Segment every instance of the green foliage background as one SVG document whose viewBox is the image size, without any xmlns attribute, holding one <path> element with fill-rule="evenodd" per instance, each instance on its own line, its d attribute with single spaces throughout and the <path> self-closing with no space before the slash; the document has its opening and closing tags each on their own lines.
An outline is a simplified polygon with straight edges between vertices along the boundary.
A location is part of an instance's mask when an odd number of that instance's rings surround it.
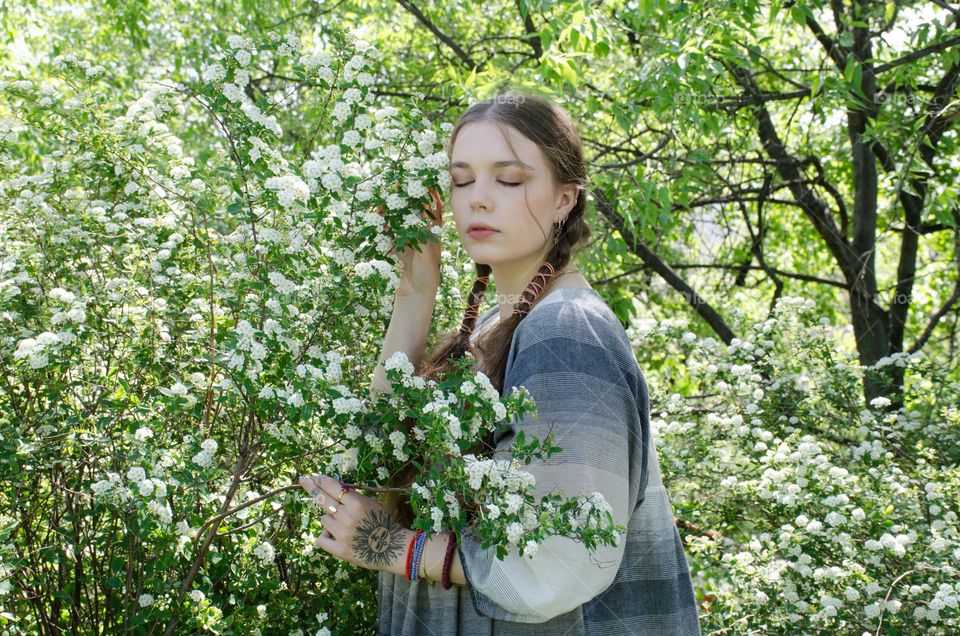
<svg viewBox="0 0 960 636">
<path fill-rule="evenodd" d="M 507 85 L 550 95 L 571 112 L 583 138 L 593 183 L 588 214 L 596 238 L 578 260 L 588 279 L 632 331 L 641 367 L 651 383 L 663 470 L 688 546 L 706 633 L 949 633 L 957 627 L 957 542 L 958 454 L 957 287 L 960 276 L 957 183 L 960 160 L 957 135 L 958 7 L 938 2 L 577 2 L 297 2 L 293 1 L 53 2 L 29 1 L 0 5 L 2 82 L 44 75 L 41 63 L 69 53 L 103 67 L 105 87 L 75 112 L 98 135 L 98 121 L 141 96 L 137 81 L 192 82 L 231 33 L 262 41 L 290 32 L 308 41 L 326 37 L 321 25 L 345 26 L 385 54 L 372 90 L 378 103 L 407 110 L 416 105 L 434 122 L 452 122 L 471 103 Z M 219 590 L 224 617 L 248 613 L 234 625 L 199 622 L 212 632 L 233 633 L 259 623 L 265 633 L 280 629 L 310 630 L 323 610 L 334 633 L 372 633 L 376 601 L 373 575 L 331 566 L 329 584 L 296 586 L 318 570 L 299 571 L 294 557 L 281 574 L 233 569 L 231 576 L 264 577 L 238 586 L 262 592 L 226 603 L 230 590 Z M 248 93 L 259 100 L 277 97 L 285 134 L 277 146 L 298 151 L 335 139 L 337 131 L 311 95 L 317 86 L 269 67 L 253 71 Z M 4 571 L 11 573 L 26 546 L 37 547 L 62 579 L 76 559 L 51 533 L 42 546 L 25 533 L 31 510 L 16 506 L 17 491 L 0 491 Z M 25 459 L 44 457 L 28 430 L 44 423 L 11 418 L 16 376 L 2 367 L 8 387 L 0 396 L 5 472 L 36 474 L 38 493 L 55 487 Z M 74 586 L 50 591 L 46 624 L 16 589 L 0 595 L 0 624 L 7 633 L 32 633 L 40 624 L 70 626 Z M 215 173 L 223 138 L 204 116 L 192 114 L 176 132 L 187 154 Z M 4 174 L 36 172 L 55 147 L 39 134 L 22 144 Z M 357 347 L 359 369 L 372 360 L 386 325 L 379 316 L 367 323 L 354 316 L 344 321 L 342 339 L 366 325 L 370 332 Z M 459 322 L 462 308 L 456 294 L 438 304 L 435 333 Z M 772 493 L 768 469 L 781 471 L 772 479 L 802 484 L 798 502 Z M 0 117 L 43 127 L 43 112 L 22 113 L 0 100 Z M 826 536 L 800 523 L 838 512 L 847 519 Z M 134 554 L 117 552 L 107 572 L 89 574 L 111 584 Z M 867 542 L 914 532 L 913 539 L 879 554 Z M 838 567 L 844 574 L 818 577 L 782 564 L 797 561 L 809 554 L 811 572 Z M 775 311 L 776 299 L 807 298 L 805 309 Z M 842 493 L 830 468 L 841 467 L 852 475 Z M 50 252 L 68 274 L 77 254 Z M 109 624 L 108 630 L 141 630 L 136 619 Z M 214 558 L 207 573 L 214 581 L 227 576 Z M 896 336 L 897 306 L 905 304 L 902 338 Z M 451 243 L 451 261 L 462 268 L 465 256 Z M 5 366 L 17 342 L 2 342 Z M 745 354 L 741 343 L 759 344 L 762 352 Z M 865 382 L 857 364 L 876 366 Z M 824 611 L 835 598 L 844 600 L 838 611 Z M 120 404 L 137 391 L 108 397 Z M 773 157 L 777 139 L 788 157 Z M 473 280 L 457 281 L 463 295 Z M 115 524 L 104 532 L 131 532 Z M 89 426 L 73 414 L 70 425 Z M 870 599 L 871 582 L 883 590 Z M 933 549 L 936 538 L 952 547 Z"/>
</svg>

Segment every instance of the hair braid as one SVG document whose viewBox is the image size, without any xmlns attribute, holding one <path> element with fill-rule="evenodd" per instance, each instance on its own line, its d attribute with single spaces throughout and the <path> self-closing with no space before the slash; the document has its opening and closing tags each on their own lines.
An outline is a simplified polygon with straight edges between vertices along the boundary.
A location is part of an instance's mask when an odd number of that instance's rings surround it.
<svg viewBox="0 0 960 636">
<path fill-rule="evenodd" d="M 468 304 L 465 310 L 459 331 L 460 337 L 469 339 L 469 336 L 473 333 L 479 314 L 479 308 L 484 299 L 490 276 L 492 269 L 488 264 L 483 264 L 477 263 L 476 267 L 478 275 L 474 283 L 468 298 Z"/>
<path fill-rule="evenodd" d="M 513 311 L 514 315 L 520 316 L 521 320 L 528 314 L 537 300 L 550 283 L 556 274 L 556 269 L 548 258 L 541 267 L 525 289 L 515 306 Z"/>
</svg>

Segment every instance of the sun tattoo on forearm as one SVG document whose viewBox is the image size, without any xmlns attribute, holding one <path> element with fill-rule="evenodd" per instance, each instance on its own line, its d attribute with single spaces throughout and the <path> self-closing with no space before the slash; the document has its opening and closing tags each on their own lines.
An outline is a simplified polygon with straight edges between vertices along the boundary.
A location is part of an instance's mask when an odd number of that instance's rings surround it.
<svg viewBox="0 0 960 636">
<path fill-rule="evenodd" d="M 389 566 L 403 551 L 403 526 L 394 520 L 389 513 L 382 511 L 372 511 L 363 520 L 355 531 L 352 542 L 354 554 L 364 563 L 374 567 Z"/>
</svg>

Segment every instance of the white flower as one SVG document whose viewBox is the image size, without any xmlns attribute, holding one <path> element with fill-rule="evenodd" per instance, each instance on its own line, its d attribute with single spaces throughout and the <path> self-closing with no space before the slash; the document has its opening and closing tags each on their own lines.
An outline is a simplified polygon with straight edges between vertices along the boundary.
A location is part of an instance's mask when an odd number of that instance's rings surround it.
<svg viewBox="0 0 960 636">
<path fill-rule="evenodd" d="M 519 522 L 512 522 L 506 526 L 506 531 L 508 542 L 512 545 L 516 544 L 522 535 L 524 528 Z"/>
<path fill-rule="evenodd" d="M 218 449 L 218 444 L 215 440 L 211 438 L 206 438 L 201 444 L 201 448 L 211 454 L 215 453 Z"/>
<path fill-rule="evenodd" d="M 460 422 L 458 418 L 451 414 L 447 414 L 448 424 L 448 431 L 451 437 L 456 440 L 462 437 L 462 430 Z"/>
<path fill-rule="evenodd" d="M 332 403 L 334 409 L 338 414 L 359 413 L 363 405 L 362 401 L 359 398 L 335 398 Z"/>
<path fill-rule="evenodd" d="M 134 466 L 128 470 L 126 475 L 128 479 L 134 482 L 140 482 L 146 478 L 146 474 L 143 468 L 138 466 Z"/>
<path fill-rule="evenodd" d="M 42 348 L 35 338 L 27 338 L 19 341 L 17 349 L 14 353 L 14 358 L 19 360 L 32 355 L 37 352 Z"/>
<path fill-rule="evenodd" d="M 149 512 L 157 517 L 162 524 L 166 525 L 172 523 L 172 512 L 168 504 L 162 502 L 156 499 L 150 501 L 147 508 Z"/>
<path fill-rule="evenodd" d="M 431 515 L 434 525 L 434 532 L 440 533 L 442 529 L 443 511 L 435 506 L 431 508 Z"/>
<path fill-rule="evenodd" d="M 238 50 L 234 55 L 237 62 L 241 67 L 246 66 L 251 60 L 252 56 L 248 51 L 244 50 Z"/>
<path fill-rule="evenodd" d="M 137 429 L 134 435 L 136 440 L 142 442 L 153 437 L 154 435 L 153 431 L 149 428 L 145 427 L 141 427 Z"/>
<path fill-rule="evenodd" d="M 191 599 L 197 603 L 201 602 L 205 599 L 205 595 L 202 591 L 198 590 L 191 590 L 190 595 Z"/>
<path fill-rule="evenodd" d="M 154 485 L 151 479 L 145 479 L 140 481 L 138 485 L 140 495 L 144 497 L 150 496 L 154 491 Z"/>
<path fill-rule="evenodd" d="M 276 192 L 278 202 L 285 208 L 290 208 L 296 200 L 306 201 L 311 193 L 308 185 L 298 177 L 294 175 L 285 175 L 278 177 L 270 177 L 264 182 L 264 186 L 268 189 Z M 257 117 L 250 117 L 265 125 L 268 123 Z"/>
<path fill-rule="evenodd" d="M 179 382 L 178 382 L 171 386 L 169 390 L 172 394 L 183 397 L 187 396 L 189 392 L 189 388 L 185 385 Z"/>
<path fill-rule="evenodd" d="M 487 504 L 486 508 L 487 508 L 489 519 L 493 520 L 497 519 L 500 515 L 500 511 L 499 507 L 494 504 Z"/>
<path fill-rule="evenodd" d="M 97 496 L 102 496 L 108 493 L 113 487 L 113 483 L 107 480 L 102 480 L 94 483 L 91 488 Z"/>
<path fill-rule="evenodd" d="M 513 514 L 517 512 L 520 508 L 523 503 L 523 498 L 519 495 L 515 493 L 507 495 L 506 500 L 507 504 L 505 508 L 505 514 Z"/>
<path fill-rule="evenodd" d="M 212 454 L 206 451 L 202 451 L 193 456 L 192 461 L 203 469 L 211 465 L 213 459 Z"/>
<path fill-rule="evenodd" d="M 535 541 L 530 540 L 525 544 L 524 551 L 524 556 L 533 557 L 538 552 L 539 546 Z"/>
<path fill-rule="evenodd" d="M 138 602 L 141 607 L 147 607 L 153 605 L 155 601 L 154 597 L 150 594 L 146 593 L 139 596 Z"/>
<path fill-rule="evenodd" d="M 390 442 L 394 447 L 399 449 L 402 448 L 406 440 L 404 433 L 400 431 L 392 431 L 388 437 Z"/>
<path fill-rule="evenodd" d="M 394 369 L 399 369 L 404 376 L 411 375 L 414 371 L 414 365 L 409 360 L 403 351 L 396 351 L 384 364 L 384 369 L 387 371 Z"/>
<path fill-rule="evenodd" d="M 254 555 L 261 561 L 262 565 L 266 566 L 272 563 L 275 558 L 275 551 L 273 546 L 268 542 L 263 542 L 256 547 L 253 551 Z"/>
<path fill-rule="evenodd" d="M 226 71 L 223 66 L 218 63 L 213 63 L 203 68 L 202 77 L 205 81 L 212 83 L 220 82 L 224 80 L 226 76 Z"/>
<path fill-rule="evenodd" d="M 287 279 L 282 273 L 276 272 L 271 272 L 268 276 L 270 281 L 274 286 L 277 292 L 281 294 L 289 294 L 295 292 L 297 288 L 296 284 Z"/>
</svg>

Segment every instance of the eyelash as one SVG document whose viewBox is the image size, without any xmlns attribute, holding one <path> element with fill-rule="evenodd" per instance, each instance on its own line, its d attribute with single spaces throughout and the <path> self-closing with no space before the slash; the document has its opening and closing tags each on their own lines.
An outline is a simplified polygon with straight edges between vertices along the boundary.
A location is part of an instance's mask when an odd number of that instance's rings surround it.
<svg viewBox="0 0 960 636">
<path fill-rule="evenodd" d="M 507 186 L 514 187 L 518 186 L 522 184 L 522 182 L 506 182 L 499 180 L 497 181 L 502 184 Z M 466 182 L 459 184 L 452 184 L 456 187 L 464 187 L 474 182 Z"/>
</svg>

